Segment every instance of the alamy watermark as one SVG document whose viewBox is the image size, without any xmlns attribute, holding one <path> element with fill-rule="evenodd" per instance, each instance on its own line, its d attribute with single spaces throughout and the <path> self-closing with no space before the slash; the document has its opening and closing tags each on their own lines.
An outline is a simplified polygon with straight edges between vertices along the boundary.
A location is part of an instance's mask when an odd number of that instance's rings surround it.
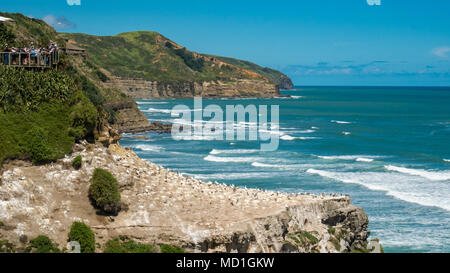
<svg viewBox="0 0 450 273">
<path fill-rule="evenodd" d="M 373 6 L 380 6 L 381 4 L 381 0 L 366 0 L 368 5 Z"/>
<path fill-rule="evenodd" d="M 213 140 L 244 141 L 259 141 L 261 151 L 274 151 L 278 149 L 280 136 L 279 129 L 279 105 L 270 105 L 270 116 L 268 105 L 246 105 L 227 105 L 225 110 L 218 105 L 212 104 L 203 108 L 203 99 L 197 96 L 194 100 L 194 110 L 185 105 L 176 105 L 171 112 L 171 116 L 175 118 L 172 128 L 172 136 L 174 140 Z"/>
</svg>

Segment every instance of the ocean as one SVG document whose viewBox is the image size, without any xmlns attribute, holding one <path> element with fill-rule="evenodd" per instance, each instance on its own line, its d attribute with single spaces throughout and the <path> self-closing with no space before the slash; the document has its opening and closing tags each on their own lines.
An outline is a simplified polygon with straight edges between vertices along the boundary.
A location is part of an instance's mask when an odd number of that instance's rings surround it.
<svg viewBox="0 0 450 273">
<path fill-rule="evenodd" d="M 213 181 L 245 187 L 293 193 L 340 193 L 350 195 L 354 204 L 363 208 L 369 214 L 371 237 L 379 238 L 386 252 L 450 252 L 450 88 L 408 87 L 297 87 L 293 90 L 281 92 L 293 98 L 261 99 L 219 99 L 203 100 L 203 105 L 216 104 L 224 107 L 229 104 L 280 105 L 280 142 L 278 151 L 260 152 L 260 142 L 240 141 L 220 141 L 204 138 L 176 141 L 168 134 L 145 133 L 148 139 L 136 139 L 134 135 L 124 135 L 120 144 L 131 147 L 141 157 L 175 171 L 207 181 Z M 148 117 L 150 121 L 172 122 L 170 111 L 174 105 L 183 104 L 193 108 L 193 99 L 160 99 L 156 100 L 137 100 L 138 106 Z M 238 126 L 253 127 L 252 123 L 244 122 Z"/>
</svg>

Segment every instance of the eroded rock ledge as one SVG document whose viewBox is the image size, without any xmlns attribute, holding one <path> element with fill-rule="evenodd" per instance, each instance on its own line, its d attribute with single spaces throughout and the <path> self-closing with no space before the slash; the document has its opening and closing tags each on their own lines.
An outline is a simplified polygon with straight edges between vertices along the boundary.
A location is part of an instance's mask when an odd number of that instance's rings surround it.
<svg viewBox="0 0 450 273">
<path fill-rule="evenodd" d="M 116 87 L 131 97 L 135 99 L 166 98 L 191 98 L 197 96 L 201 96 L 207 98 L 224 98 L 253 97 L 268 98 L 275 97 L 280 95 L 280 87 L 261 80 L 253 80 L 241 79 L 230 82 L 218 81 L 198 83 L 196 82 L 170 83 L 162 83 L 140 79 L 130 79 L 112 76 L 106 84 L 112 87 Z"/>
<path fill-rule="evenodd" d="M 288 194 L 241 188 L 214 183 L 205 183 L 192 178 L 183 176 L 141 159 L 130 150 L 112 144 L 109 148 L 86 143 L 75 145 L 73 154 L 53 164 L 32 167 L 29 163 L 17 162 L 4 166 L 1 174 L 0 195 L 0 221 L 9 226 L 8 230 L 0 229 L 0 236 L 19 244 L 19 236 L 26 235 L 30 238 L 39 235 L 47 235 L 61 246 L 66 246 L 67 234 L 73 221 L 82 221 L 91 226 L 97 235 L 97 240 L 102 246 L 108 240 L 119 235 L 126 235 L 140 242 L 153 244 L 168 243 L 180 246 L 189 252 L 338 252 L 355 250 L 366 245 L 368 236 L 368 217 L 362 209 L 352 205 L 349 196 L 329 195 L 325 196 Z M 122 200 L 128 208 L 114 218 L 97 215 L 88 199 L 89 180 L 95 168 L 107 168 L 120 182 Z M 71 167 L 71 160 L 78 155 L 83 155 L 83 168 L 77 171 Z"/>
</svg>

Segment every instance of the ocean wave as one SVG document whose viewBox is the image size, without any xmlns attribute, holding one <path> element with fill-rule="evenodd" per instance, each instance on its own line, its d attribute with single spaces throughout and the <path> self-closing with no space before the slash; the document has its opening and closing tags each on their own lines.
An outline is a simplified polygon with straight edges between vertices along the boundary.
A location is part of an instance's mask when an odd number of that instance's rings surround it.
<svg viewBox="0 0 450 273">
<path fill-rule="evenodd" d="M 186 175 L 205 181 L 214 181 L 233 180 L 250 179 L 273 178 L 274 174 L 275 173 L 268 172 L 270 173 L 258 172 L 247 172 L 243 173 L 237 172 L 233 172 L 231 173 L 225 173 L 203 174 L 195 174 L 183 173 Z"/>
<path fill-rule="evenodd" d="M 450 162 L 450 159 L 443 159 L 444 162 Z"/>
<path fill-rule="evenodd" d="M 249 154 L 256 153 L 260 152 L 260 150 L 252 149 L 245 149 L 227 150 L 223 150 L 213 149 L 210 153 L 211 155 L 228 154 Z"/>
<path fill-rule="evenodd" d="M 137 101 L 135 102 L 139 105 L 145 105 L 160 104 L 168 104 L 168 102 L 153 102 L 141 101 Z"/>
<path fill-rule="evenodd" d="M 280 139 L 285 141 L 302 140 L 306 140 L 321 139 L 318 137 L 295 137 L 285 134 L 281 136 Z"/>
<path fill-rule="evenodd" d="M 433 172 L 421 169 L 413 169 L 388 165 L 390 166 L 385 166 L 386 170 L 393 171 L 410 175 L 418 176 L 423 177 L 427 179 L 435 181 L 439 181 L 450 180 L 450 172 L 448 171 L 435 171 Z"/>
<path fill-rule="evenodd" d="M 365 162 L 369 162 L 368 160 L 372 160 L 370 162 L 373 161 L 374 158 L 383 158 L 380 156 L 362 155 L 343 155 L 339 156 L 316 156 L 319 158 L 329 160 L 355 160 L 361 162 L 363 162 L 365 159 Z"/>
<path fill-rule="evenodd" d="M 257 162 L 253 162 L 251 165 L 255 167 L 266 168 L 284 168 L 287 166 L 285 165 L 269 164 L 261 163 Z"/>
<path fill-rule="evenodd" d="M 148 151 L 159 152 L 163 150 L 164 150 L 164 148 L 159 146 L 153 145 L 143 144 L 138 145 L 134 146 L 135 149 L 138 149 L 144 151 Z"/>
<path fill-rule="evenodd" d="M 256 161 L 261 158 L 247 157 L 218 157 L 213 155 L 209 155 L 204 158 L 205 161 L 217 162 L 232 163 L 247 162 L 251 162 Z"/>
<path fill-rule="evenodd" d="M 342 132 L 343 135 L 351 135 L 351 133 L 349 132 Z"/>
<path fill-rule="evenodd" d="M 176 114 L 186 112 L 182 110 L 164 109 L 152 108 L 149 108 L 141 110 L 142 112 L 153 113 L 159 113 L 172 114 L 172 113 Z M 191 112 L 202 111 L 202 109 L 189 109 L 188 112 Z"/>
<path fill-rule="evenodd" d="M 367 158 L 357 158 L 356 161 L 361 162 L 373 162 L 374 160 L 375 159 Z"/>
<path fill-rule="evenodd" d="M 306 173 L 317 175 L 345 183 L 359 184 L 371 190 L 380 191 L 384 191 L 388 195 L 404 201 L 425 206 L 439 207 L 446 210 L 450 211 L 450 187 L 449 183 L 435 182 L 424 183 L 423 178 L 411 176 L 399 173 L 381 172 L 336 172 L 313 169 L 308 169 Z"/>
<path fill-rule="evenodd" d="M 345 121 L 341 121 L 333 120 L 330 122 L 340 124 L 352 124 L 352 122 Z"/>
<path fill-rule="evenodd" d="M 306 130 L 301 130 L 293 131 L 289 131 L 289 133 L 293 133 L 296 134 L 294 133 L 305 134 L 309 134 L 314 133 L 317 131 L 310 129 Z"/>
</svg>

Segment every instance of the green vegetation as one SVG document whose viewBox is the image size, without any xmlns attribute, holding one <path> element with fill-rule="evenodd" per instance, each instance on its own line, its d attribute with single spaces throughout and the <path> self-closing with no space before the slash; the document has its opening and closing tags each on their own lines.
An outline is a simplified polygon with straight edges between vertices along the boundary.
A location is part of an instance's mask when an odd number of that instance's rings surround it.
<svg viewBox="0 0 450 273">
<path fill-rule="evenodd" d="M 120 201 L 121 199 L 118 182 L 111 173 L 103 169 L 96 169 L 90 181 L 89 195 L 95 207 L 99 208 L 103 213 L 110 214 L 117 214 L 121 209 L 121 205 Z"/>
<path fill-rule="evenodd" d="M 83 156 L 79 155 L 78 156 L 74 158 L 72 162 L 72 167 L 73 165 L 74 169 L 79 170 L 82 166 L 82 157 Z"/>
<path fill-rule="evenodd" d="M 68 240 L 70 241 L 74 241 L 79 243 L 81 247 L 81 253 L 91 253 L 95 252 L 95 235 L 93 231 L 86 224 L 79 222 L 74 222 L 71 227 L 71 229 L 68 236 Z"/>
<path fill-rule="evenodd" d="M 16 253 L 15 246 L 7 240 L 0 240 L 0 253 Z"/>
<path fill-rule="evenodd" d="M 76 34 L 62 33 L 61 36 L 75 41 L 82 47 L 88 50 L 90 58 L 94 64 L 107 70 L 114 75 L 129 78 L 141 78 L 166 83 L 222 80 L 223 81 L 235 81 L 235 79 L 254 79 L 267 80 L 260 75 L 244 71 L 236 66 L 226 65 L 220 65 L 214 58 L 204 55 L 194 53 L 174 43 L 165 37 L 155 32 L 139 31 L 135 32 L 124 33 L 114 36 L 93 36 L 85 34 Z M 97 75 L 100 80 L 103 80 L 101 75 Z"/>
<path fill-rule="evenodd" d="M 50 41 L 57 42 L 59 46 L 65 46 L 65 41 L 59 37 L 55 30 L 47 24 L 42 20 L 28 17 L 21 14 L 15 13 L 10 13 L 0 12 L 0 16 L 8 17 L 14 20 L 16 22 L 7 22 L 3 24 L 3 27 L 0 27 L 0 42 L 4 33 L 9 33 L 13 36 L 7 36 L 6 42 L 11 46 L 20 47 L 28 47 L 33 42 L 37 46 L 47 46 Z M 0 45 L 3 47 L 3 44 Z"/>
<path fill-rule="evenodd" d="M 5 24 L 0 24 L 0 48 L 3 49 L 3 46 L 7 44 L 10 45 L 13 43 L 14 43 L 15 37 L 15 36 L 10 29 L 7 28 Z"/>
<path fill-rule="evenodd" d="M 216 58 L 222 61 L 242 68 L 259 74 L 269 79 L 271 83 L 279 85 L 283 81 L 287 81 L 291 83 L 292 84 L 291 80 L 284 74 L 282 72 L 269 68 L 260 66 L 254 63 L 248 61 L 240 60 L 228 57 L 216 56 L 212 55 L 208 55 L 208 56 Z"/>
<path fill-rule="evenodd" d="M 161 253 L 184 253 L 184 250 L 181 248 L 176 246 L 164 244 L 162 244 L 160 245 Z"/>
<path fill-rule="evenodd" d="M 37 72 L 0 66 L 0 164 L 6 159 L 14 159 L 19 158 L 30 159 L 35 163 L 44 163 L 58 159 L 69 153 L 75 141 L 84 138 L 92 137 L 98 118 L 97 110 L 88 99 L 84 96 L 76 82 L 66 73 L 53 71 Z"/>
<path fill-rule="evenodd" d="M 55 244 L 46 236 L 39 236 L 36 238 L 31 240 L 29 250 L 34 253 L 59 253 L 61 252 Z"/>
<path fill-rule="evenodd" d="M 297 248 L 300 247 L 315 245 L 319 243 L 319 239 L 318 239 L 313 235 L 309 232 L 305 231 L 300 231 L 302 232 L 292 233 L 288 233 L 286 236 L 287 239 L 285 243 L 287 243 Z"/>
<path fill-rule="evenodd" d="M 152 253 L 156 252 L 156 249 L 154 245 L 150 245 L 137 243 L 133 240 L 125 236 L 121 236 L 118 238 L 116 238 L 108 241 L 105 248 L 104 253 Z"/>
</svg>

